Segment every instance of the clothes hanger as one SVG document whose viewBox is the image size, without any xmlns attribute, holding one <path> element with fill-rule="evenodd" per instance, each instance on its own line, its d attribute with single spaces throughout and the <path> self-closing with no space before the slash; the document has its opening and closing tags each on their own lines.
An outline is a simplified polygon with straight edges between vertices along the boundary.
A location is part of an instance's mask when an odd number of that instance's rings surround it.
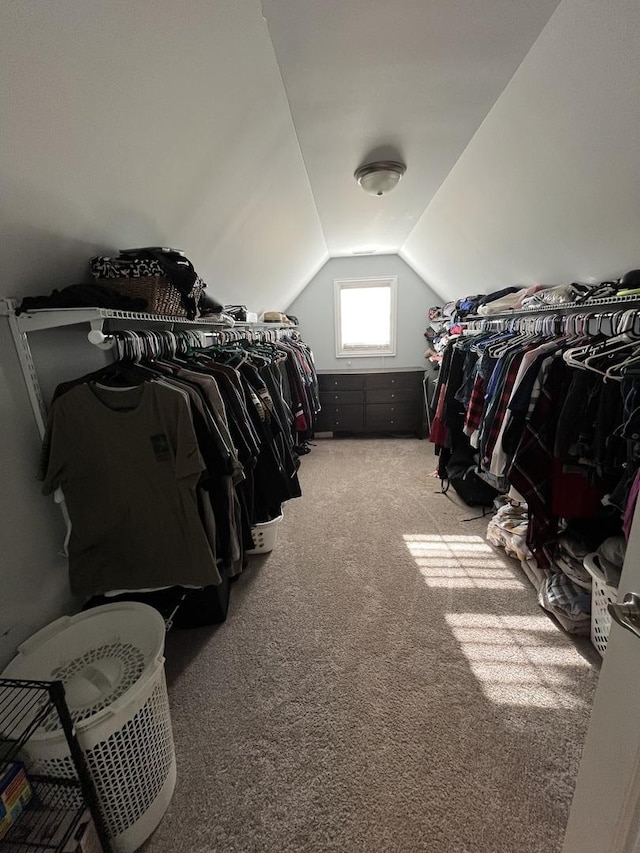
<svg viewBox="0 0 640 853">
<path fill-rule="evenodd" d="M 607 339 L 595 346 L 588 344 L 584 346 L 568 350 L 563 353 L 563 358 L 568 365 L 593 372 L 603 377 L 607 377 L 607 371 L 615 365 L 611 361 L 615 359 L 615 364 L 619 364 L 618 356 L 623 355 L 622 361 L 626 360 L 624 354 L 630 349 L 637 349 L 639 343 L 638 339 L 630 338 L 628 334 L 624 334 Z M 605 359 L 604 370 L 600 362 Z"/>
<path fill-rule="evenodd" d="M 623 332 L 622 334 L 609 337 L 597 348 L 595 352 L 589 353 L 584 359 L 584 364 L 588 366 L 596 363 L 602 358 L 610 359 L 617 353 L 621 352 L 638 345 L 638 339 L 627 332 Z"/>
<path fill-rule="evenodd" d="M 488 349 L 490 357 L 500 358 L 506 354 L 510 348 L 519 346 L 536 336 L 527 331 L 522 332 L 514 335 L 514 336 L 493 345 L 489 345 Z"/>
<path fill-rule="evenodd" d="M 115 333 L 118 359 L 100 370 L 91 374 L 86 378 L 89 383 L 99 384 L 101 388 L 105 389 L 121 390 L 142 384 L 148 377 L 143 369 L 134 359 L 138 353 L 134 346 L 134 333 L 127 330 Z"/>
<path fill-rule="evenodd" d="M 477 353 L 483 353 L 488 346 L 502 342 L 505 340 L 505 331 L 493 331 L 486 334 L 488 335 L 478 338 L 474 338 L 471 344 L 471 350 Z M 509 334 L 509 339 L 512 339 L 513 335 Z"/>
<path fill-rule="evenodd" d="M 605 370 L 605 379 L 612 379 L 616 381 L 622 381 L 628 374 L 629 368 L 640 363 L 640 340 L 636 340 L 636 351 L 632 353 L 621 361 L 612 364 Z"/>
<path fill-rule="evenodd" d="M 595 356 L 605 354 L 608 345 L 611 352 L 630 347 L 631 341 L 624 336 L 619 336 L 607 339 L 597 338 L 590 336 L 587 342 L 581 345 L 569 348 L 564 351 L 562 357 L 567 365 L 581 369 L 589 369 L 586 360 Z"/>
</svg>

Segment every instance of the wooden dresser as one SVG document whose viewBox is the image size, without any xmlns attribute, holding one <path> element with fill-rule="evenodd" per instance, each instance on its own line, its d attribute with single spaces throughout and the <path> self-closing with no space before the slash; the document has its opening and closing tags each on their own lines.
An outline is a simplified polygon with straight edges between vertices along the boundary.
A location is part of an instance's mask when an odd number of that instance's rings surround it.
<svg viewBox="0 0 640 853">
<path fill-rule="evenodd" d="M 394 372 L 334 374 L 319 374 L 320 400 L 322 408 L 316 427 L 318 431 L 372 433 L 411 433 L 424 437 L 423 370 Z"/>
</svg>

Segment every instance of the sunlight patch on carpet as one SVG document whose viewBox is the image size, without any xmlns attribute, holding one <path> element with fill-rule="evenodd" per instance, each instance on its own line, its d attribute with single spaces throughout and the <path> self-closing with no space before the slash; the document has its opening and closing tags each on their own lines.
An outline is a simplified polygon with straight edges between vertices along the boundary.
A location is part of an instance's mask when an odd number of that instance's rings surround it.
<svg viewBox="0 0 640 853">
<path fill-rule="evenodd" d="M 486 697 L 495 703 L 533 707 L 574 709 L 587 707 L 585 700 L 576 694 L 576 676 L 580 670 L 591 668 L 589 663 L 573 648 L 565 643 L 558 645 L 558 638 L 564 639 L 545 616 L 504 616 L 488 613 L 446 613 L 445 619 L 468 662 Z"/>
<path fill-rule="evenodd" d="M 526 589 L 526 584 L 514 574 L 512 568 L 501 561 L 488 544 L 479 536 L 444 536 L 413 534 L 407 534 L 402 537 L 406 545 L 427 585 L 434 588 L 465 589 Z"/>
</svg>

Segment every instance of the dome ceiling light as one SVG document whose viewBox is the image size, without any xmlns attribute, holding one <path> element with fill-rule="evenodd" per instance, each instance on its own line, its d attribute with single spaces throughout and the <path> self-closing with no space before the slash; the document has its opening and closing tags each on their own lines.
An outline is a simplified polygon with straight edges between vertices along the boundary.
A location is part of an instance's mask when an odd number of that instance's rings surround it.
<svg viewBox="0 0 640 853">
<path fill-rule="evenodd" d="M 362 166 L 355 171 L 354 177 L 365 192 L 377 196 L 385 195 L 396 187 L 406 170 L 406 166 L 400 162 L 392 161 L 377 161 Z"/>
</svg>

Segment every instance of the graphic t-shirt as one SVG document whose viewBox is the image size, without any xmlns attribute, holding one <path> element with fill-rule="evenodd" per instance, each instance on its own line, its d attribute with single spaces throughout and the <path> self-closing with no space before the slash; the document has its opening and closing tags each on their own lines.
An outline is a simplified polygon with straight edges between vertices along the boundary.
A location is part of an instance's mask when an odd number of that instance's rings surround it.
<svg viewBox="0 0 640 853">
<path fill-rule="evenodd" d="M 63 489 L 73 529 L 69 545 L 70 586 L 73 592 L 86 597 L 116 589 L 144 589 L 178 585 L 203 586 L 221 582 L 198 511 L 195 487 L 205 466 L 198 448 L 187 399 L 179 392 L 150 381 L 132 389 L 107 389 L 87 384 L 79 385 L 55 401 L 50 412 L 43 492 L 50 495 L 59 485 Z"/>
</svg>

